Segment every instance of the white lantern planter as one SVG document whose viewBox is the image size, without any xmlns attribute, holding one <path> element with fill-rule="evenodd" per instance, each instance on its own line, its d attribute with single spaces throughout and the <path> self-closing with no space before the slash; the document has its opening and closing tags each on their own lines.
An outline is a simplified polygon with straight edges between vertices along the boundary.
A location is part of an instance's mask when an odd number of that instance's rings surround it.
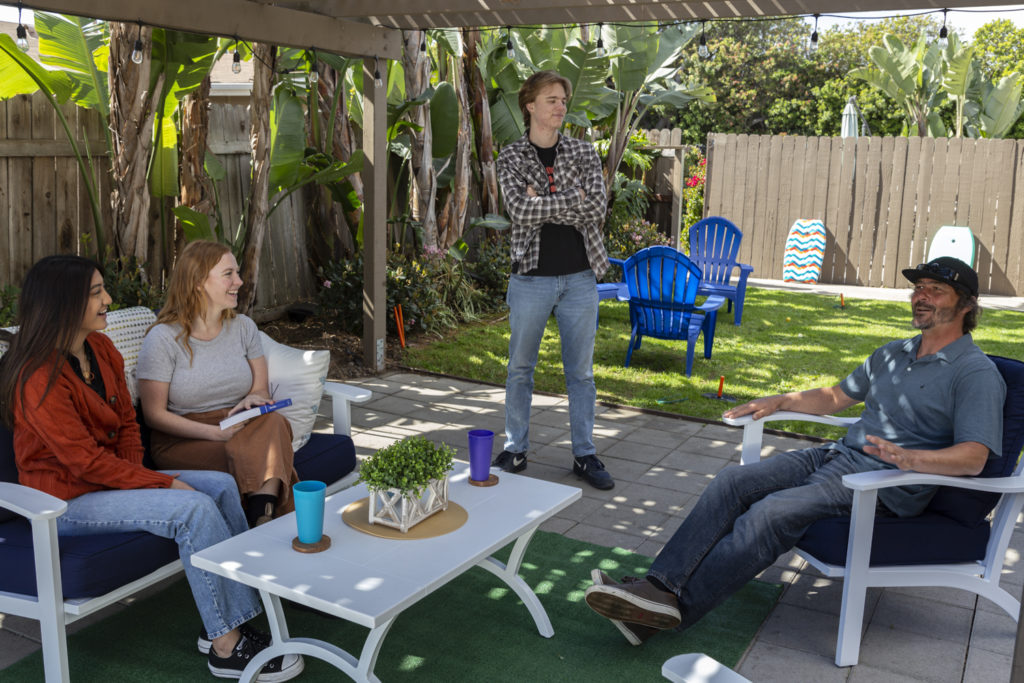
<svg viewBox="0 0 1024 683">
<path fill-rule="evenodd" d="M 380 524 L 398 529 L 403 533 L 430 516 L 448 508 L 448 490 L 449 480 L 446 475 L 443 479 L 432 479 L 418 497 L 413 493 L 403 496 L 399 489 L 373 490 L 369 491 L 369 523 Z"/>
</svg>

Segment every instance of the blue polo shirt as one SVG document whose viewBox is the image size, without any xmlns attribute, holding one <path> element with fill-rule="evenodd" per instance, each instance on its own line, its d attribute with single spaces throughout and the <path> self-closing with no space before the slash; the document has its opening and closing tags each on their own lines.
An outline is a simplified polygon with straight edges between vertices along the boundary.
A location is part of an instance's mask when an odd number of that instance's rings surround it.
<svg viewBox="0 0 1024 683">
<path fill-rule="evenodd" d="M 850 397 L 864 402 L 865 407 L 860 419 L 833 447 L 855 459 L 866 470 L 897 469 L 892 465 L 862 451 L 868 435 L 878 436 L 905 448 L 935 450 L 970 441 L 981 443 L 989 449 L 989 458 L 998 457 L 1001 449 L 1003 404 L 1005 396 L 1005 384 L 997 368 L 974 343 L 971 335 L 965 335 L 933 354 L 917 359 L 921 335 L 910 339 L 893 341 L 879 348 L 860 366 L 840 383 L 840 388 Z M 882 489 L 878 497 L 892 512 L 902 517 L 920 515 L 934 494 L 937 487 L 919 485 Z"/>
</svg>

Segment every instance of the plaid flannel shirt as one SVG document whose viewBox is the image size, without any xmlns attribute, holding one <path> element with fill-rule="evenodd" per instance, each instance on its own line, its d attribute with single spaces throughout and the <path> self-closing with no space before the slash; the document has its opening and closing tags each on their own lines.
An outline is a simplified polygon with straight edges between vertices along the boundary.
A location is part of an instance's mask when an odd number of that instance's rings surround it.
<svg viewBox="0 0 1024 683">
<path fill-rule="evenodd" d="M 590 143 L 559 134 L 557 145 L 558 150 L 553 171 L 557 192 L 551 194 L 547 173 L 527 135 L 503 148 L 497 160 L 498 179 L 511 225 L 511 261 L 519 264 L 517 272 L 525 273 L 537 267 L 540 251 L 540 227 L 547 223 L 572 225 L 582 234 L 589 264 L 598 280 L 607 271 L 609 264 L 601 230 L 606 213 L 607 199 L 600 160 L 594 147 Z M 531 185 L 539 196 L 529 197 L 526 190 Z M 578 189 L 583 189 L 586 197 L 582 200 Z"/>
</svg>

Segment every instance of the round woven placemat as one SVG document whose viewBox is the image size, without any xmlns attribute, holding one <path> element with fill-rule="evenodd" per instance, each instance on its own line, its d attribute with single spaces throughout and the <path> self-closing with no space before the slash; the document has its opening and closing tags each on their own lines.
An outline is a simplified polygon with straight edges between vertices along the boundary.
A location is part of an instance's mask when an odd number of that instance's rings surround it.
<svg viewBox="0 0 1024 683">
<path fill-rule="evenodd" d="M 414 526 L 403 534 L 399 529 L 380 524 L 369 524 L 369 499 L 366 497 L 349 504 L 342 512 L 342 520 L 351 527 L 363 533 L 382 538 L 402 540 L 415 540 L 431 538 L 447 534 L 463 526 L 468 518 L 468 513 L 462 506 L 450 500 L 447 509 L 434 514 Z"/>
</svg>

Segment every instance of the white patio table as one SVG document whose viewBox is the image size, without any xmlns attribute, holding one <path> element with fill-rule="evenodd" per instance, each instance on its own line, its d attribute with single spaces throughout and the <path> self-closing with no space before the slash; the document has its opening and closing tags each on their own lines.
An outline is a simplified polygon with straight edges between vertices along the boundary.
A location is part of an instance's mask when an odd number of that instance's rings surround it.
<svg viewBox="0 0 1024 683">
<path fill-rule="evenodd" d="M 380 682 L 373 670 L 385 637 L 400 612 L 475 565 L 484 568 L 506 583 L 524 602 L 542 636 L 553 637 L 553 627 L 540 601 L 518 572 L 529 542 L 540 524 L 581 497 L 579 488 L 501 472 L 498 485 L 490 487 L 475 487 L 468 484 L 468 465 L 458 463 L 451 477 L 449 497 L 469 512 L 465 525 L 445 535 L 419 540 L 394 540 L 372 536 L 348 526 L 340 515 L 347 505 L 368 495 L 364 485 L 355 486 L 327 498 L 324 531 L 333 541 L 329 550 L 311 555 L 294 551 L 290 544 L 296 533 L 294 512 L 192 555 L 193 565 L 258 589 L 268 617 L 274 643 L 249 662 L 240 680 L 251 681 L 269 659 L 287 653 L 309 655 L 328 662 L 359 682 Z M 336 646 L 316 639 L 290 637 L 281 605 L 281 597 L 371 629 L 358 658 Z M 507 565 L 490 554 L 515 540 Z"/>
</svg>

